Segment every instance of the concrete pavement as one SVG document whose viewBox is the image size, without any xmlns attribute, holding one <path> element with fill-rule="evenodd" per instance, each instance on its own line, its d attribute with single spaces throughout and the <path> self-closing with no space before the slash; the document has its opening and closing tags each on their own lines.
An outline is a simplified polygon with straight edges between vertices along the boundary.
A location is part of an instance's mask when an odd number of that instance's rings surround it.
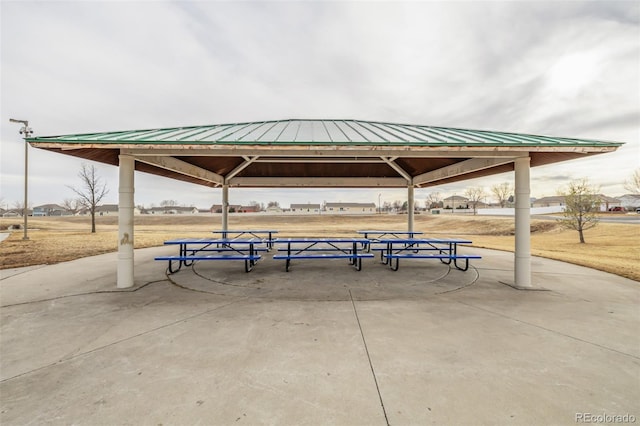
<svg viewBox="0 0 640 426">
<path fill-rule="evenodd" d="M 116 290 L 116 253 L 44 267 L 0 273 L 0 423 L 4 425 L 44 424 L 383 425 L 455 424 L 576 424 L 577 415 L 632 416 L 640 423 L 640 313 L 640 283 L 598 271 L 540 258 L 533 258 L 534 282 L 550 291 L 521 292 L 498 282 L 512 279 L 512 253 L 468 248 L 484 257 L 467 272 L 452 270 L 437 262 L 404 262 L 397 273 L 370 259 L 359 273 L 341 261 L 296 262 L 287 274 L 282 263 L 265 258 L 247 275 L 239 263 L 203 262 L 167 278 L 164 263 L 152 261 L 156 254 L 174 252 L 170 247 L 136 250 L 136 288 L 129 290 Z"/>
</svg>

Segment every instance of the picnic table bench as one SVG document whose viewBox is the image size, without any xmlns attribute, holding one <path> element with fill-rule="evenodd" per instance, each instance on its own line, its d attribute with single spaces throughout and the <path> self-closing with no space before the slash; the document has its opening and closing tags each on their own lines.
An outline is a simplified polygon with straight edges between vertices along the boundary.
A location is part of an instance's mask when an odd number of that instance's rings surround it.
<svg viewBox="0 0 640 426">
<path fill-rule="evenodd" d="M 386 237 L 387 239 L 394 238 L 413 238 L 417 235 L 422 235 L 424 232 L 416 231 L 404 231 L 382 230 L 359 230 L 356 232 L 362 235 L 369 241 L 363 247 L 366 251 L 370 251 L 371 247 L 371 243 L 375 243 Z"/>
<path fill-rule="evenodd" d="M 375 257 L 369 253 L 362 253 L 358 251 L 358 245 L 364 246 L 368 240 L 361 238 L 285 238 L 274 240 L 275 244 L 286 244 L 286 248 L 278 248 L 279 254 L 274 255 L 272 259 L 279 260 L 285 260 L 285 268 L 288 273 L 292 259 L 348 259 L 350 264 L 360 271 L 362 267 L 362 259 Z"/>
<path fill-rule="evenodd" d="M 278 230 L 216 230 L 211 233 L 217 234 L 221 234 L 221 237 L 225 239 L 248 238 L 257 238 L 265 240 L 268 248 L 271 249 L 273 246 L 274 238 L 274 234 L 278 234 Z"/>
<path fill-rule="evenodd" d="M 457 250 L 458 244 L 471 244 L 472 241 L 460 239 L 406 238 L 397 238 L 393 239 L 382 239 L 378 242 L 385 244 L 384 248 L 374 250 L 381 250 L 381 256 L 383 263 L 388 264 L 392 270 L 397 271 L 399 267 L 399 259 L 438 259 L 442 262 L 448 265 L 452 264 L 458 269 L 462 271 L 468 270 L 470 259 L 481 259 L 481 256 L 477 255 L 458 254 Z M 458 260 L 464 260 L 464 268 L 458 264 Z"/>
<path fill-rule="evenodd" d="M 169 262 L 168 270 L 170 274 L 177 272 L 184 266 L 191 266 L 195 261 L 214 260 L 219 260 L 244 261 L 245 265 L 245 271 L 249 272 L 261 257 L 259 251 L 267 251 L 268 247 L 259 247 L 266 242 L 259 238 L 239 239 L 238 238 L 232 239 L 225 238 L 219 239 L 209 239 L 205 238 L 193 239 L 187 238 L 165 241 L 165 245 L 179 245 L 179 254 L 172 256 L 161 256 L 155 257 L 155 260 Z M 174 261 L 178 265 L 176 270 L 173 266 Z"/>
</svg>

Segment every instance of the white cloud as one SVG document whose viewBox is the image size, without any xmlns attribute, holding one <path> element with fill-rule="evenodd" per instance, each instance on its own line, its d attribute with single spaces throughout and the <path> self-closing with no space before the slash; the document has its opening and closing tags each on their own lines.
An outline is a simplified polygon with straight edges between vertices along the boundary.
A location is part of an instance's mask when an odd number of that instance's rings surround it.
<svg viewBox="0 0 640 426">
<path fill-rule="evenodd" d="M 2 2 L 1 147 L 1 193 L 6 201 L 22 198 L 23 144 L 9 118 L 29 119 L 37 135 L 293 118 L 348 118 L 605 139 L 628 142 L 619 152 L 532 169 L 532 195 L 547 195 L 555 181 L 545 176 L 590 177 L 612 195 L 623 193 L 622 183 L 640 164 L 640 43 L 637 36 L 640 18 L 640 5 L 631 2 L 190 2 Z M 66 185 L 74 185 L 81 159 L 31 149 L 31 192 L 34 203 L 57 202 L 69 196 Z M 205 208 L 220 198 L 221 191 L 139 174 L 137 202 L 148 205 L 168 198 Z M 232 190 L 231 200 L 264 202 L 278 198 L 283 203 L 346 199 L 377 202 L 378 190 L 278 190 Z M 416 192 L 416 199 L 433 190 L 462 193 L 467 185 L 490 185 L 513 179 L 510 173 Z M 117 168 L 101 165 L 100 170 L 110 184 L 112 203 L 117 199 Z M 405 198 L 406 190 L 382 190 L 382 202 Z"/>
</svg>

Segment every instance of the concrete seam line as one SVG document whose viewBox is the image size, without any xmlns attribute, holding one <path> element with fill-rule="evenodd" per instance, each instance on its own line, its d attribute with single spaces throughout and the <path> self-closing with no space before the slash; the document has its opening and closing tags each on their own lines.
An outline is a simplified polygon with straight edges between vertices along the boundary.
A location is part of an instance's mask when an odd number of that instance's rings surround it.
<svg viewBox="0 0 640 426">
<path fill-rule="evenodd" d="M 51 367 L 68 362 L 77 358 L 94 353 L 129 340 L 131 340 L 177 324 L 188 321 L 195 318 L 226 307 L 249 298 L 245 297 L 241 299 L 232 301 L 223 305 L 183 318 L 174 321 L 157 327 L 113 342 L 100 347 L 65 358 L 44 366 L 39 367 L 29 371 L 4 379 L 0 380 L 0 383 L 4 383 L 31 373 Z"/>
<path fill-rule="evenodd" d="M 515 318 L 511 317 L 507 315 L 496 312 L 470 304 L 464 302 L 458 301 L 458 303 L 489 313 L 517 322 L 533 327 L 541 329 L 555 334 L 575 340 L 584 343 L 617 353 L 618 354 L 630 357 L 636 359 L 640 359 L 640 357 L 635 355 L 626 353 L 603 345 L 573 336 L 551 329 L 525 321 Z"/>
<path fill-rule="evenodd" d="M 132 289 L 114 290 L 101 290 L 90 292 L 72 294 L 55 297 L 46 299 L 42 299 L 26 302 L 22 302 L 13 304 L 5 305 L 1 305 L 0 308 L 4 308 L 31 304 L 63 299 L 65 298 L 81 296 L 100 294 L 109 294 L 128 293 L 132 293 L 142 289 L 152 284 L 168 281 L 169 280 L 163 279 L 164 280 L 159 280 L 148 282 L 138 287 Z"/>
<path fill-rule="evenodd" d="M 349 293 L 355 316 L 360 332 L 363 342 L 365 350 L 372 374 L 384 416 L 385 420 L 387 426 L 391 426 L 390 425 L 386 411 L 375 372 L 370 355 L 366 341 L 360 321 L 352 294 L 351 290 L 349 288 Z"/>
</svg>

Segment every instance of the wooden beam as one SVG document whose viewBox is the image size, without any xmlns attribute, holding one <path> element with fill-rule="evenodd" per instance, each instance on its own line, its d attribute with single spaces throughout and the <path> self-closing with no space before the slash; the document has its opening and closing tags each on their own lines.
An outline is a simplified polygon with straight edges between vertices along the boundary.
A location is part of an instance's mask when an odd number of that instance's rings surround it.
<svg viewBox="0 0 640 426">
<path fill-rule="evenodd" d="M 421 185 L 432 182 L 470 173 L 489 168 L 509 163 L 514 161 L 513 157 L 509 158 L 475 158 L 463 161 L 435 170 L 419 175 L 413 178 L 413 183 L 416 185 Z"/>
<path fill-rule="evenodd" d="M 319 177 L 307 178 L 261 177 L 236 177 L 228 181 L 229 186 L 244 187 L 348 187 L 407 187 L 407 181 L 402 178 L 351 178 L 345 177 L 335 178 L 329 177 L 325 178 Z"/>
<path fill-rule="evenodd" d="M 228 181 L 234 177 L 248 166 L 259 158 L 258 156 L 253 156 L 255 157 L 243 157 L 245 160 L 245 162 L 240 164 L 225 176 L 225 179 Z"/>
<path fill-rule="evenodd" d="M 385 157 L 381 157 L 382 160 L 395 170 L 399 174 L 410 183 L 412 182 L 412 178 L 409 173 L 404 170 L 404 169 L 394 162 L 394 160 L 398 157 L 387 158 Z"/>
<path fill-rule="evenodd" d="M 165 156 L 147 156 L 137 157 L 136 155 L 136 161 L 148 164 L 168 170 L 173 171 L 177 173 L 220 185 L 224 184 L 224 177 L 218 174 L 188 163 L 184 161 L 171 157 Z"/>
</svg>

